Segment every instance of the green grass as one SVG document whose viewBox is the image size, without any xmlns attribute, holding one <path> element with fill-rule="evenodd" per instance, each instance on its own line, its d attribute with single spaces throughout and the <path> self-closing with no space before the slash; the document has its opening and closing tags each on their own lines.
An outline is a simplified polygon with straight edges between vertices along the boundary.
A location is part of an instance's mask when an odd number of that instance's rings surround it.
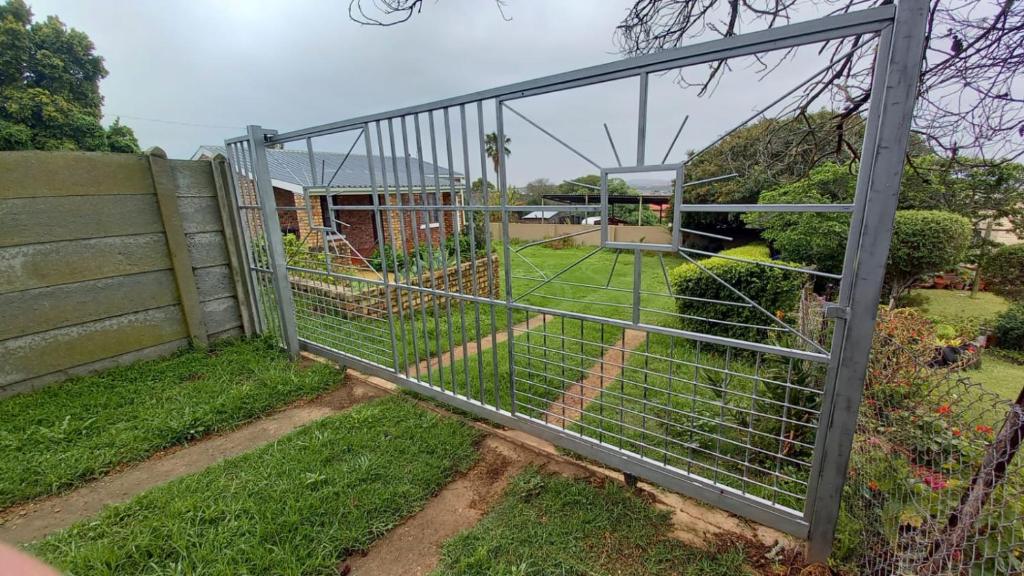
<svg viewBox="0 0 1024 576">
<path fill-rule="evenodd" d="M 159 450 L 235 426 L 295 400 L 323 392 L 342 380 L 338 370 L 319 364 L 301 369 L 265 340 L 235 340 L 216 344 L 206 351 L 185 351 L 169 358 L 135 363 L 89 376 L 77 378 L 35 392 L 0 400 L 0 509 L 21 501 L 62 491 L 84 481 L 101 475 L 121 464 L 144 459 Z"/>
<path fill-rule="evenodd" d="M 735 576 L 745 573 L 743 549 L 733 546 L 716 553 L 687 547 L 669 536 L 671 527 L 667 513 L 655 509 L 613 482 L 599 488 L 587 482 L 543 474 L 529 469 L 513 479 L 503 498 L 490 513 L 473 528 L 450 540 L 444 545 L 440 564 L 433 576 L 482 575 L 556 575 Z"/>
<path fill-rule="evenodd" d="M 592 370 L 607 349 L 622 337 L 622 329 L 600 323 L 548 316 L 549 322 L 544 324 L 541 317 L 534 317 L 528 331 L 515 336 L 513 345 L 516 350 L 516 410 L 531 416 L 543 418 L 543 410 L 569 386 L 586 376 L 587 370 Z M 611 291 L 561 284 L 547 284 L 527 296 L 522 302 L 554 309 L 622 319 L 629 319 L 632 299 L 633 264 L 632 255 L 623 254 L 616 265 L 614 252 L 603 251 L 557 279 L 567 282 L 612 287 Z M 508 410 L 512 409 L 508 341 L 465 360 L 458 358 L 451 368 L 430 375 L 429 382 Z M 524 250 L 523 255 L 550 277 L 593 249 L 589 247 L 555 249 L 538 246 Z M 664 277 L 656 256 L 644 256 L 641 268 L 641 286 L 650 293 L 666 291 Z M 641 305 L 653 311 L 642 312 L 643 321 L 657 322 L 665 316 L 652 310 L 673 310 L 673 299 L 650 294 L 641 296 Z M 534 269 L 520 257 L 513 257 L 513 275 L 523 277 L 539 277 Z M 538 280 L 518 278 L 513 281 L 513 294 L 518 298 L 540 284 Z M 666 259 L 666 267 L 677 265 L 678 259 L 670 257 Z"/>
<path fill-rule="evenodd" d="M 980 323 L 990 325 L 994 317 L 1009 307 L 1008 301 L 999 296 L 986 292 L 980 292 L 976 298 L 971 298 L 969 292 L 963 291 L 926 289 L 928 290 L 916 290 L 914 294 L 922 294 L 926 298 L 920 309 L 935 321 L 956 323 L 966 320 L 974 320 Z M 981 369 L 964 371 L 964 374 L 987 390 L 1011 401 L 1015 400 L 1024 384 L 1024 367 L 988 353 L 984 355 Z"/>
<path fill-rule="evenodd" d="M 799 510 L 809 471 L 810 449 L 780 440 L 784 403 L 805 407 L 787 409 L 785 414 L 787 437 L 811 445 L 821 396 L 801 388 L 820 390 L 824 365 L 815 365 L 762 355 L 760 362 L 750 355 L 703 343 L 699 348 L 690 340 L 651 333 L 645 346 L 630 358 L 620 378 L 606 386 L 572 429 L 602 442 L 693 473 Z M 802 388 L 788 387 L 774 382 L 788 382 Z"/>
<path fill-rule="evenodd" d="M 975 298 L 971 298 L 969 291 L 930 289 L 915 289 L 913 294 L 923 296 L 924 302 L 920 307 L 923 312 L 934 319 L 954 322 L 971 319 L 981 322 L 989 322 L 998 314 L 1008 308 L 1008 302 L 1000 296 L 987 292 L 979 292 Z"/>
<path fill-rule="evenodd" d="M 269 445 L 146 492 L 125 504 L 109 507 L 95 519 L 85 521 L 29 547 L 31 551 L 71 575 L 256 574 L 337 575 L 339 561 L 350 554 L 362 550 L 424 504 L 427 499 L 475 460 L 477 432 L 459 420 L 423 410 L 405 399 L 393 397 L 358 406 L 345 413 L 317 421 Z"/>
<path fill-rule="evenodd" d="M 1008 361 L 989 353 L 983 357 L 981 369 L 969 370 L 964 373 L 973 381 L 981 385 L 987 390 L 998 395 L 1002 398 L 1012 402 L 1016 399 L 1024 385 L 1024 366 Z"/>
</svg>

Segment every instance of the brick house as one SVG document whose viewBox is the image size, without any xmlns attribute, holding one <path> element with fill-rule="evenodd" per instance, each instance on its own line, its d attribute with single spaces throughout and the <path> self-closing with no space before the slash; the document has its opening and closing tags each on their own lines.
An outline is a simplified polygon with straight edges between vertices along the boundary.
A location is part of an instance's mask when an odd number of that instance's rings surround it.
<svg viewBox="0 0 1024 576">
<path fill-rule="evenodd" d="M 326 239 L 331 253 L 349 257 L 353 264 L 359 264 L 383 244 L 408 251 L 428 240 L 436 246 L 440 243 L 442 224 L 445 234 L 451 235 L 462 230 L 461 214 L 454 210 L 387 210 L 381 212 L 383 239 L 378 233 L 372 210 L 345 209 L 349 206 L 365 207 L 374 205 L 369 164 L 366 156 L 328 152 L 314 152 L 314 163 L 321 172 L 316 179 L 328 180 L 330 187 L 315 186 L 307 152 L 303 150 L 267 149 L 267 157 L 282 233 L 294 235 L 311 248 L 320 249 Z M 436 167 L 440 191 L 435 188 L 435 164 L 422 161 L 425 184 L 420 178 L 420 160 L 410 156 L 411 186 L 406 173 L 404 157 L 399 159 L 399 190 L 395 188 L 392 159 L 388 156 L 383 162 L 387 168 L 388 190 L 383 192 L 380 158 L 375 163 L 378 202 L 380 206 L 408 205 L 446 206 L 463 204 L 462 176 L 440 166 Z M 194 153 L 192 160 L 208 159 L 226 154 L 224 146 L 203 145 Z"/>
</svg>

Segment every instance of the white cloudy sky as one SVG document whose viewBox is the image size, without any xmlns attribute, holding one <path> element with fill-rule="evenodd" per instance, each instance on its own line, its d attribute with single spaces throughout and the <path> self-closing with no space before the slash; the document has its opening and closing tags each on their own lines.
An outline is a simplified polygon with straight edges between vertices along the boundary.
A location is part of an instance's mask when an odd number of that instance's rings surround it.
<svg viewBox="0 0 1024 576">
<path fill-rule="evenodd" d="M 173 157 L 189 157 L 200 144 L 217 144 L 253 123 L 284 131 L 451 96 L 617 59 L 612 32 L 629 5 L 626 0 L 568 0 L 564 1 L 508 0 L 506 21 L 488 0 L 429 0 L 423 14 L 404 25 L 388 28 L 360 26 L 347 18 L 348 0 L 223 0 L 215 2 L 156 0 L 29 0 L 37 19 L 52 13 L 91 36 L 111 73 L 102 83 L 107 123 L 118 115 L 135 130 L 143 147 L 161 146 Z M 682 159 L 685 149 L 697 149 L 821 65 L 810 49 L 761 82 L 750 69 L 729 75 L 712 98 L 697 99 L 695 90 L 682 90 L 668 76 L 654 79 L 651 86 L 648 159 L 660 160 L 682 117 L 689 114 L 690 120 L 672 157 Z M 624 163 L 633 164 L 636 147 L 636 80 L 630 80 L 522 102 L 517 107 L 606 167 L 615 163 L 601 123 L 609 123 Z M 558 180 L 594 171 L 588 165 L 516 119 L 506 119 L 506 132 L 513 140 L 509 182 L 518 185 L 538 176 Z M 335 150 L 345 145 L 339 141 L 324 141 L 318 147 Z"/>
</svg>

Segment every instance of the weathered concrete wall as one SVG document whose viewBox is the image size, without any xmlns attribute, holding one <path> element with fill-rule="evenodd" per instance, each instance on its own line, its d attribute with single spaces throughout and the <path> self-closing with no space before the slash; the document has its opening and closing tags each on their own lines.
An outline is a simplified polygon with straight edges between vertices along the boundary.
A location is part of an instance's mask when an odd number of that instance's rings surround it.
<svg viewBox="0 0 1024 576">
<path fill-rule="evenodd" d="M 0 352 L 0 396 L 32 389 L 70 377 L 138 359 L 164 355 L 195 341 L 200 343 L 241 333 L 243 324 L 219 204 L 215 162 L 167 160 L 159 150 L 147 155 L 31 151 L 0 153 Z"/>
<path fill-rule="evenodd" d="M 572 224 L 524 223 L 510 223 L 510 238 L 526 242 L 557 237 L 593 229 L 593 233 L 583 234 L 567 240 L 577 245 L 596 246 L 600 244 L 600 227 L 593 225 Z M 671 232 L 663 226 L 634 226 L 618 225 L 609 227 L 609 240 L 616 242 L 639 242 L 667 244 L 671 243 Z M 492 232 L 496 238 L 500 238 L 502 233 L 501 223 L 491 223 Z"/>
</svg>

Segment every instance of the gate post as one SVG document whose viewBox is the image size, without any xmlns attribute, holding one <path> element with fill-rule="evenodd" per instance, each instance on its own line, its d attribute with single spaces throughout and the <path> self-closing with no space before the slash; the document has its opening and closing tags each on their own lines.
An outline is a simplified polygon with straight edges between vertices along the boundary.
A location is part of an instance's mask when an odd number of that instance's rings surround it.
<svg viewBox="0 0 1024 576">
<path fill-rule="evenodd" d="M 265 132 L 259 125 L 248 125 L 247 133 L 252 153 L 252 170 L 259 202 L 267 248 L 272 281 L 278 306 L 283 343 L 289 355 L 294 361 L 299 355 L 295 309 L 292 293 L 287 271 L 287 261 L 283 246 L 283 241 L 266 154 Z"/>
<path fill-rule="evenodd" d="M 812 562 L 825 562 L 831 553 L 862 395 L 876 317 L 892 235 L 906 151 L 924 54 L 928 2 L 924 0 L 899 0 L 893 24 L 881 32 L 876 58 L 867 127 L 862 152 L 850 232 L 844 263 L 844 277 L 840 291 L 830 367 L 827 379 L 805 513 L 809 521 L 807 559 Z"/>
</svg>

